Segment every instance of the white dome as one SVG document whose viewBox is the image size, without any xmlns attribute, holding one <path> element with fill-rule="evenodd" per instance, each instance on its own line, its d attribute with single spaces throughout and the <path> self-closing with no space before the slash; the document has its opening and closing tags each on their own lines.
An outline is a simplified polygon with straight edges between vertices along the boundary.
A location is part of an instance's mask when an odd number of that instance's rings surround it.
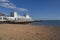
<svg viewBox="0 0 60 40">
<path fill-rule="evenodd" d="M 27 18 L 29 18 L 31 17 L 27 14 L 23 15 Z"/>
</svg>

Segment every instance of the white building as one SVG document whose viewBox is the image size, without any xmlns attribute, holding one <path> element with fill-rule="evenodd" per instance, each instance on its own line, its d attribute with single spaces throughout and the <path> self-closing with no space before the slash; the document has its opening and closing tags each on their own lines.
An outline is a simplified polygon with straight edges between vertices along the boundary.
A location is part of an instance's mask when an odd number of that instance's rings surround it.
<svg viewBox="0 0 60 40">
<path fill-rule="evenodd" d="M 0 21 L 6 21 L 6 17 L 5 14 L 1 13 L 0 14 Z"/>
<path fill-rule="evenodd" d="M 30 16 L 27 14 L 23 16 L 18 15 L 17 12 L 11 12 L 11 14 L 8 18 L 8 16 L 0 16 L 0 21 L 20 21 L 18 22 L 27 21 L 31 21 L 32 20 Z"/>
</svg>

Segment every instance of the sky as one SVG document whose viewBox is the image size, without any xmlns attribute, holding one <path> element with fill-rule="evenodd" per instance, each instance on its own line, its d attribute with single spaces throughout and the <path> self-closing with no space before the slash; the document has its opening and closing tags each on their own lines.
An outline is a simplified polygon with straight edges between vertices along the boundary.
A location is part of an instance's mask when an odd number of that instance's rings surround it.
<svg viewBox="0 0 60 40">
<path fill-rule="evenodd" d="M 6 15 L 10 15 L 10 12 L 15 11 L 19 14 L 17 15 L 25 15 L 23 14 L 27 13 L 34 19 L 47 20 L 60 20 L 60 0 L 0 0 L 0 12 L 2 12 L 6 14 Z"/>
</svg>

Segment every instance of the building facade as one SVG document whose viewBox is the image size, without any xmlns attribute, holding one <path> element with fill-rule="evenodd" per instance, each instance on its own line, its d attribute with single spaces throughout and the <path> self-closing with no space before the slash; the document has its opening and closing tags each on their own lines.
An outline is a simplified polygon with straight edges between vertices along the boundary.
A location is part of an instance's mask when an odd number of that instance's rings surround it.
<svg viewBox="0 0 60 40">
<path fill-rule="evenodd" d="M 26 21 L 31 21 L 33 19 L 27 14 L 23 16 L 18 15 L 17 12 L 11 12 L 11 15 L 9 16 L 0 16 L 0 21 L 17 21 L 21 22 Z"/>
</svg>

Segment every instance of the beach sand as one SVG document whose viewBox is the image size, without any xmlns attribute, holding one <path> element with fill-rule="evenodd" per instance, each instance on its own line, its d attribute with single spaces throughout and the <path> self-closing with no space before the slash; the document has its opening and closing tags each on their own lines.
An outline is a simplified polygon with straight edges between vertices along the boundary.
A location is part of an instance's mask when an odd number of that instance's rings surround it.
<svg viewBox="0 0 60 40">
<path fill-rule="evenodd" d="M 47 26 L 40 26 L 28 25 L 15 24 L 0 24 L 0 40 L 60 40 L 60 27 Z"/>
</svg>

